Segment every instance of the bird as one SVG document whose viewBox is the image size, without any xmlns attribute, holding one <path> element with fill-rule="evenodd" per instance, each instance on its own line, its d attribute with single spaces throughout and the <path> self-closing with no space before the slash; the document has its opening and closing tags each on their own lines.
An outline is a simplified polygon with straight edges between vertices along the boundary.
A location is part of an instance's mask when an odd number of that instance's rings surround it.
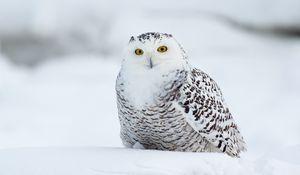
<svg viewBox="0 0 300 175">
<path fill-rule="evenodd" d="M 121 67 L 115 84 L 117 102 L 118 114 L 120 125 L 120 135 L 123 145 L 128 148 L 138 148 L 171 151 L 188 152 L 213 152 L 224 153 L 232 157 L 240 157 L 240 153 L 246 150 L 246 144 L 226 104 L 221 91 L 216 82 L 206 73 L 192 66 L 189 62 L 188 56 L 181 45 L 171 34 L 156 32 L 150 32 L 131 37 L 124 51 Z"/>
</svg>

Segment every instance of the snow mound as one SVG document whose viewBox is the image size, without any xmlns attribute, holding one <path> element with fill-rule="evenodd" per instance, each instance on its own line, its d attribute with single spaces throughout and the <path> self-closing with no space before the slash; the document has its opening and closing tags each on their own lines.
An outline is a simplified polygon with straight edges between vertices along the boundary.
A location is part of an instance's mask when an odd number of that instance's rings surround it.
<svg viewBox="0 0 300 175">
<path fill-rule="evenodd" d="M 193 153 L 175 152 L 148 150 L 143 150 L 119 148 L 87 147 L 83 148 L 30 148 L 8 149 L 0 150 L 0 175 L 25 175 L 46 174 L 65 175 L 69 174 L 76 175 L 115 174 L 154 175 L 227 175 L 268 174 L 270 175 L 283 174 L 295 175 L 300 173 L 300 166 L 296 164 L 292 164 L 276 159 L 262 159 L 251 161 L 251 160 L 232 158 L 224 154 L 216 153 Z"/>
</svg>

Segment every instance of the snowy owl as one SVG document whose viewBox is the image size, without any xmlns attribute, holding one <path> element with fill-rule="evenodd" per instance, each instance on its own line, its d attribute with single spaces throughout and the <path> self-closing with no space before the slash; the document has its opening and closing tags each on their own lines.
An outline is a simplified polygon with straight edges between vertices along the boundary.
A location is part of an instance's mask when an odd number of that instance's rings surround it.
<svg viewBox="0 0 300 175">
<path fill-rule="evenodd" d="M 121 129 L 120 135 L 123 143 L 126 147 L 141 147 L 147 149 L 193 152 L 223 152 L 233 157 L 239 157 L 240 152 L 246 150 L 245 143 L 235 122 L 225 103 L 220 89 L 214 80 L 201 70 L 194 68 L 189 64 L 187 56 L 181 45 L 174 39 L 172 35 L 163 33 L 145 33 L 131 38 L 125 51 L 124 57 L 121 68 L 116 81 L 116 86 L 118 113 Z"/>
</svg>

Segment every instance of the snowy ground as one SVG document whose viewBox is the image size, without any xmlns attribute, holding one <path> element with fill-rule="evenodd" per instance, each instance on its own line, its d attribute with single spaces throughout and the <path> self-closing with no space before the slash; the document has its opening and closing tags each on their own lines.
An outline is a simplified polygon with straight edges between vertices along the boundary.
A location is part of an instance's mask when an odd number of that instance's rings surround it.
<svg viewBox="0 0 300 175">
<path fill-rule="evenodd" d="M 13 31 L 11 27 L 17 30 L 29 31 L 45 38 L 58 38 L 64 40 L 62 46 L 66 46 L 65 56 L 52 56 L 46 59 L 39 57 L 44 61 L 34 67 L 17 66 L 10 62 L 11 58 L 0 53 L 0 175 L 83 174 L 197 174 L 265 174 L 269 175 L 290 174 L 300 174 L 300 90 L 300 40 L 260 35 L 241 31 L 221 21 L 194 14 L 198 8 L 186 4 L 181 8 L 192 9 L 187 15 L 172 16 L 176 5 L 172 6 L 170 12 L 153 11 L 153 7 L 144 2 L 142 10 L 136 11 L 121 9 L 119 13 L 127 13 L 110 15 L 110 10 L 100 12 L 110 21 L 107 36 L 99 42 L 94 38 L 99 36 L 94 32 L 98 20 L 88 23 L 80 23 L 86 19 L 72 16 L 78 8 L 64 11 L 64 7 L 72 3 L 66 0 L 59 9 L 55 6 L 59 4 L 44 0 L 34 6 L 38 10 L 32 15 L 34 20 L 25 15 L 32 6 L 27 4 L 25 9 L 20 10 L 17 16 L 31 19 L 19 18 L 23 23 L 16 21 L 4 26 L 5 22 L 0 15 L 0 39 L 4 30 Z M 185 48 L 192 64 L 210 74 L 218 83 L 223 91 L 225 98 L 244 137 L 248 146 L 248 152 L 241 155 L 241 159 L 234 159 L 222 154 L 162 152 L 161 151 L 133 150 L 122 148 L 120 139 L 114 85 L 121 62 L 121 51 L 131 35 L 149 31 L 159 31 L 172 33 Z M 298 17 L 298 11 L 291 10 L 287 16 L 272 16 L 279 3 L 271 10 L 260 18 L 249 12 L 239 16 L 242 19 L 256 20 L 260 23 L 269 24 L 276 22 L 291 22 Z M 88 53 L 75 52 L 81 45 L 71 45 L 74 41 L 64 35 L 70 28 L 83 32 L 91 48 L 104 47 L 108 52 L 95 54 L 87 49 Z M 233 15 L 239 14 L 246 7 L 240 3 L 241 9 L 235 11 L 229 6 L 212 6 L 208 3 L 203 3 L 202 10 L 212 9 Z M 27 54 L 37 56 L 35 51 L 41 53 L 39 46 Z M 1 6 L 3 15 L 11 12 L 8 7 Z M 109 9 L 114 7 L 112 3 L 105 6 Z M 65 14 L 61 19 L 54 15 Z M 79 0 L 74 6 L 81 7 Z M 48 13 L 55 8 L 57 13 Z M 123 3 L 117 5 L 129 6 Z M 283 19 L 289 16 L 289 20 Z M 258 11 L 259 17 L 262 12 Z M 28 20 L 31 25 L 27 26 Z M 23 52 L 17 53 L 22 56 Z"/>
<path fill-rule="evenodd" d="M 76 175 L 94 175 L 115 174 L 122 175 L 126 174 L 133 175 L 254 175 L 269 174 L 280 175 L 284 174 L 295 175 L 299 174 L 300 168 L 297 164 L 273 157 L 263 158 L 253 161 L 246 158 L 236 159 L 223 154 L 213 153 L 190 153 L 144 150 L 138 150 L 119 148 L 89 147 L 83 148 L 40 148 L 12 149 L 0 151 L 0 174 L 5 175 L 42 175 L 65 175 L 69 174 Z M 298 151 L 298 157 L 300 152 L 299 146 L 298 149 L 292 151 Z M 292 152 L 289 156 L 294 156 Z"/>
</svg>

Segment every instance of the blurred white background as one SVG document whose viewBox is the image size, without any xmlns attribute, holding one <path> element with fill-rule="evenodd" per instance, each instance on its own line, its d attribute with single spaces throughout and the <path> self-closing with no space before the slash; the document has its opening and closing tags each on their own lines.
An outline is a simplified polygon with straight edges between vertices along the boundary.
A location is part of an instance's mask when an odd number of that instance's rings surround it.
<svg viewBox="0 0 300 175">
<path fill-rule="evenodd" d="M 121 147 L 114 86 L 116 77 L 122 60 L 122 50 L 131 36 L 153 31 L 171 33 L 184 47 L 192 64 L 210 74 L 218 83 L 248 145 L 248 154 L 255 155 L 276 153 L 279 149 L 288 151 L 292 147 L 300 147 L 300 99 L 300 0 L 250 0 L 240 1 L 236 0 L 220 1 L 203 0 L 179 1 L 100 0 L 0 0 L 0 148 L 51 146 L 104 146 Z"/>
</svg>

